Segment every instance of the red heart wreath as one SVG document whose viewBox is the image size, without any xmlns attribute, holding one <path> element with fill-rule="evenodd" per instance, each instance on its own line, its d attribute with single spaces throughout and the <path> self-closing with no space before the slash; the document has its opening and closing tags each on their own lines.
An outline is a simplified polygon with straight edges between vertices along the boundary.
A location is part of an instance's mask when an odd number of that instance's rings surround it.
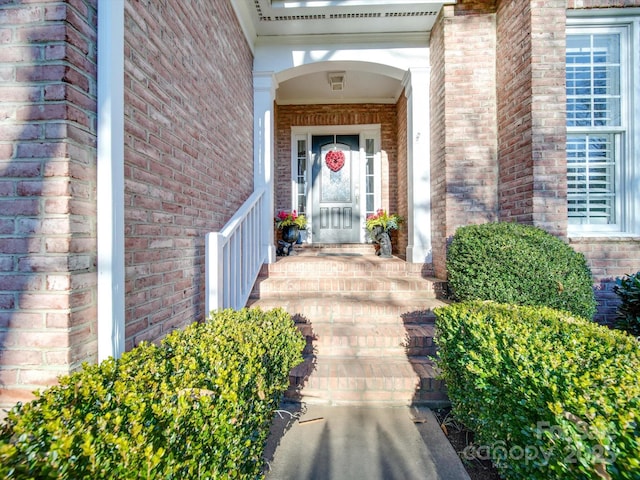
<svg viewBox="0 0 640 480">
<path fill-rule="evenodd" d="M 345 162 L 345 156 L 343 152 L 339 150 L 333 150 L 326 153 L 325 161 L 328 168 L 334 172 L 338 171 L 344 166 Z"/>
</svg>

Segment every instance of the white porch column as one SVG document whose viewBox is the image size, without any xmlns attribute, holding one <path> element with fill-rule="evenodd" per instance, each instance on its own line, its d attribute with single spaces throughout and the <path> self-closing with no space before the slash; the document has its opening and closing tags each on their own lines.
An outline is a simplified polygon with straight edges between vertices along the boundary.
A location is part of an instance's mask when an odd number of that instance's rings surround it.
<svg viewBox="0 0 640 480">
<path fill-rule="evenodd" d="M 124 228 L 124 0 L 98 0 L 98 118 L 97 147 L 97 216 L 97 271 L 98 360 L 102 361 L 109 357 L 119 358 L 124 351 L 125 329 L 125 307 Z"/>
<path fill-rule="evenodd" d="M 273 221 L 275 213 L 274 188 L 274 116 L 273 112 L 277 83 L 273 72 L 254 72 L 253 78 L 254 92 L 254 189 L 266 187 L 266 197 L 262 214 L 263 218 L 262 228 L 264 232 L 268 232 L 266 237 L 267 263 L 273 263 L 276 259 L 276 251 L 273 239 Z"/>
<path fill-rule="evenodd" d="M 432 263 L 431 226 L 430 153 L 430 141 L 429 86 L 430 68 L 411 68 L 405 78 L 405 94 L 407 98 L 407 133 L 408 217 L 407 221 L 408 235 L 408 244 L 406 254 L 406 261 L 414 263 Z"/>
</svg>

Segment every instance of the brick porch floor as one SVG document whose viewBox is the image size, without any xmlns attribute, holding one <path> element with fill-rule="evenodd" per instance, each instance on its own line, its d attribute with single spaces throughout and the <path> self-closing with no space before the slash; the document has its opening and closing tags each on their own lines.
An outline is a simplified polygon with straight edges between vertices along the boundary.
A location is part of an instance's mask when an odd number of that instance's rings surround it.
<svg viewBox="0 0 640 480">
<path fill-rule="evenodd" d="M 305 362 L 291 371 L 291 385 L 286 397 L 290 400 L 321 404 L 370 404 L 397 405 L 420 404 L 437 407 L 448 402 L 445 386 L 438 379 L 430 355 L 436 354 L 433 340 L 434 318 L 432 308 L 446 304 L 435 297 L 439 281 L 433 278 L 424 278 L 419 265 L 409 264 L 399 258 L 385 259 L 375 256 L 372 245 L 317 246 L 297 246 L 294 255 L 278 258 L 276 263 L 264 266 L 248 305 L 266 308 L 282 307 L 291 314 L 307 340 Z"/>
</svg>

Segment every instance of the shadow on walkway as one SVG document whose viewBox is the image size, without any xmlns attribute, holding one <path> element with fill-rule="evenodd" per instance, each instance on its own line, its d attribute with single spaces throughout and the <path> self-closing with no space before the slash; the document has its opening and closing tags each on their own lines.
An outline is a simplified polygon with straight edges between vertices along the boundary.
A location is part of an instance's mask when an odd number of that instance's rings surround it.
<svg viewBox="0 0 640 480">
<path fill-rule="evenodd" d="M 392 407 L 330 406 L 308 405 L 305 410 L 300 404 L 291 404 L 286 407 L 292 414 L 275 420 L 266 456 L 269 469 L 266 480 L 329 480 L 356 479 L 377 480 L 469 480 L 468 476 L 460 460 L 441 430 L 432 412 L 426 407 Z"/>
</svg>

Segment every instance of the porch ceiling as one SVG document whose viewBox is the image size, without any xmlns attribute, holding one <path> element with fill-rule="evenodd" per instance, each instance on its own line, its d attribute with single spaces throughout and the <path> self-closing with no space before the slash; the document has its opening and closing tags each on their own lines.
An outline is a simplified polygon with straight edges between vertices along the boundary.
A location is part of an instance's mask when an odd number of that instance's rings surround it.
<svg viewBox="0 0 640 480">
<path fill-rule="evenodd" d="M 328 80 L 329 72 L 320 72 L 302 75 L 280 83 L 276 95 L 276 102 L 281 105 L 290 104 L 332 104 L 355 103 L 395 103 L 402 91 L 402 85 L 400 80 L 388 76 L 370 72 L 357 70 L 357 65 L 345 65 L 343 90 L 333 91 Z M 327 69 L 336 68 L 331 64 L 327 64 Z"/>
</svg>

